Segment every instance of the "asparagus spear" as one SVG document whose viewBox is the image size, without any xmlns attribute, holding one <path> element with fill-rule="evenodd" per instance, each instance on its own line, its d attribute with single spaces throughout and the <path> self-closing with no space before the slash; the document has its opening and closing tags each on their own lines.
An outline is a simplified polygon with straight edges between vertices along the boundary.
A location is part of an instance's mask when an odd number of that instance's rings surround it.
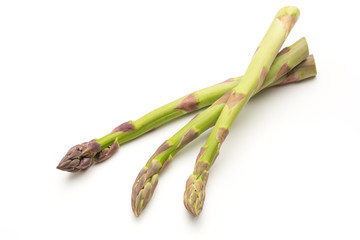
<svg viewBox="0 0 360 240">
<path fill-rule="evenodd" d="M 57 168 L 64 171 L 75 172 L 87 169 L 95 163 L 103 162 L 112 156 L 116 152 L 120 145 L 126 142 L 138 137 L 147 132 L 166 123 L 167 122 L 176 118 L 210 105 L 227 92 L 238 84 L 241 77 L 231 78 L 225 81 L 207 88 L 202 89 L 186 95 L 153 111 L 134 121 L 129 121 L 122 124 L 117 127 L 110 133 L 99 139 L 96 139 L 76 145 L 69 149 L 58 165 Z"/>
<path fill-rule="evenodd" d="M 150 200 L 157 184 L 159 174 L 163 171 L 168 163 L 173 159 L 174 155 L 190 142 L 212 126 L 215 122 L 220 114 L 230 94 L 228 93 L 224 95 L 204 111 L 200 113 L 192 120 L 174 135 L 163 143 L 150 158 L 149 160 L 139 173 L 134 183 L 132 193 L 132 208 L 135 215 L 138 216 Z M 283 49 L 278 55 L 270 69 L 269 73 L 264 82 L 263 86 L 256 92 L 258 92 L 266 87 L 274 86 L 277 80 L 277 84 L 285 80 L 286 76 L 280 78 L 281 75 L 291 70 L 301 62 L 300 65 L 304 65 L 306 61 L 302 62 L 306 57 L 308 56 L 308 46 L 304 37 L 289 47 Z"/>
<path fill-rule="evenodd" d="M 219 150 L 227 135 L 234 120 L 237 115 L 248 101 L 262 86 L 270 68 L 278 52 L 299 16 L 299 10 L 295 7 L 290 6 L 280 9 L 256 51 L 248 67 L 242 80 L 232 91 L 208 139 L 205 144 L 201 149 L 194 168 L 193 174 L 188 178 L 184 195 L 184 204 L 188 211 L 195 216 L 199 215 L 203 207 L 205 196 L 205 188 L 208 177 L 209 171 L 215 159 L 219 155 Z"/>
</svg>

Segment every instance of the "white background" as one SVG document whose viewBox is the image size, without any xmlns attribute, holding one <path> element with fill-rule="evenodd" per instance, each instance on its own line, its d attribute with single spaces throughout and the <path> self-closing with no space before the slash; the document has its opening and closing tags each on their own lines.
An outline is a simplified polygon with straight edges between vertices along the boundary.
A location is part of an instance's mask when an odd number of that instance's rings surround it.
<svg viewBox="0 0 360 240">
<path fill-rule="evenodd" d="M 0 239 L 203 239 L 211 237 L 236 239 L 360 239 L 360 216 L 359 107 L 360 101 L 358 11 L 354 1 L 149 1 L 81 1 L 77 0 L 47 1 L 8 1 L 0 1 L 0 103 L 1 108 Z M 285 5 L 297 5 L 301 11 L 301 17 L 284 45 L 289 45 L 305 35 L 317 64 L 318 76 L 305 82 L 267 90 L 249 102 L 237 119 L 210 173 L 203 212 L 198 218 L 190 217 L 183 205 L 183 194 L 186 179 L 192 171 L 197 153 L 208 136 L 207 132 L 179 153 L 161 177 L 152 200 L 139 218 L 134 217 L 130 204 L 131 187 L 138 172 L 158 146 L 173 134 L 194 115 L 184 117 L 121 147 L 113 158 L 80 174 L 73 174 L 60 171 L 55 168 L 68 149 L 78 143 L 103 136 L 123 121 L 133 120 L 153 109 L 190 92 L 244 73 L 254 51 L 278 10 Z"/>
</svg>

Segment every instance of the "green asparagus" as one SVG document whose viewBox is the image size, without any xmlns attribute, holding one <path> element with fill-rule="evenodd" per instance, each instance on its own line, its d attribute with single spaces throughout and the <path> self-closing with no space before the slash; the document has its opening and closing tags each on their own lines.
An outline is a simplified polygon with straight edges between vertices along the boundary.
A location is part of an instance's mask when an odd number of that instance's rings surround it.
<svg viewBox="0 0 360 240">
<path fill-rule="evenodd" d="M 184 204 L 188 211 L 195 216 L 199 215 L 203 207 L 205 196 L 205 189 L 209 171 L 214 161 L 218 155 L 221 146 L 229 132 L 231 126 L 235 118 L 248 101 L 262 86 L 272 64 L 277 54 L 299 16 L 299 10 L 295 7 L 289 6 L 281 9 L 277 14 L 260 44 L 257 49 L 244 75 L 242 80 L 232 91 L 208 139 L 205 144 L 201 149 L 194 168 L 193 174 L 191 174 L 186 183 L 186 189 L 184 193 Z"/>
</svg>

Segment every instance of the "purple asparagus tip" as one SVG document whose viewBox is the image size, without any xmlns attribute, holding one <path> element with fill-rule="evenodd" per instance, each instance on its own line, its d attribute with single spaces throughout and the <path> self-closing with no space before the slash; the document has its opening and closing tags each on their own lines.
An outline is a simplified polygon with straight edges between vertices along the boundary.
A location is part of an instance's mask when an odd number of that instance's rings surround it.
<svg viewBox="0 0 360 240">
<path fill-rule="evenodd" d="M 91 141 L 76 145 L 69 149 L 69 150 L 60 162 L 57 167 L 57 169 L 70 172 L 75 172 L 89 168 L 95 161 L 95 157 L 100 151 L 101 153 L 101 144 L 93 140 Z"/>
</svg>

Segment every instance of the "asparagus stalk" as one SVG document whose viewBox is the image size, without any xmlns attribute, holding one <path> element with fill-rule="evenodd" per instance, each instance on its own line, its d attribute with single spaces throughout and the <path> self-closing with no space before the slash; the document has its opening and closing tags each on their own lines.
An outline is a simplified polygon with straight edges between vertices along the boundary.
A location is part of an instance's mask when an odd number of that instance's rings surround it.
<svg viewBox="0 0 360 240">
<path fill-rule="evenodd" d="M 219 154 L 219 150 L 226 137 L 235 118 L 248 101 L 262 86 L 272 64 L 278 52 L 299 16 L 299 10 L 295 7 L 283 7 L 277 14 L 256 51 L 248 67 L 242 80 L 237 86 L 232 89 L 231 93 L 208 139 L 205 144 L 201 149 L 196 162 L 193 173 L 188 179 L 186 185 L 186 189 L 184 195 L 184 204 L 188 211 L 195 216 L 199 215 L 203 207 L 205 196 L 205 189 L 209 171 L 214 161 Z"/>
<path fill-rule="evenodd" d="M 101 138 L 92 140 L 91 141 L 76 145 L 69 149 L 58 165 L 58 169 L 70 172 L 75 172 L 87 169 L 95 163 L 103 162 L 111 157 L 116 152 L 120 145 L 137 137 L 176 118 L 210 105 L 231 89 L 237 85 L 242 78 L 238 77 L 236 78 L 232 78 L 220 83 L 194 92 L 186 95 L 153 111 L 134 121 L 129 121 L 119 125 L 110 133 Z M 287 52 L 287 49 L 282 50 Z"/>
<path fill-rule="evenodd" d="M 216 121 L 222 110 L 230 94 L 228 93 L 224 95 L 204 111 L 200 113 L 192 120 L 174 135 L 163 143 L 150 158 L 149 160 L 139 173 L 134 183 L 132 193 L 132 208 L 135 215 L 138 216 L 150 200 L 157 184 L 159 175 L 165 168 L 168 163 L 173 159 L 174 155 L 186 145 L 212 126 Z M 279 78 L 282 74 L 286 73 L 302 62 L 301 65 L 307 61 L 301 62 L 308 56 L 308 47 L 305 38 L 302 38 L 289 47 L 283 49 L 278 55 L 270 69 L 269 73 L 264 82 L 263 86 L 256 92 L 258 92 L 267 87 L 274 86 L 277 80 L 277 84 L 285 80 L 286 76 Z"/>
</svg>

